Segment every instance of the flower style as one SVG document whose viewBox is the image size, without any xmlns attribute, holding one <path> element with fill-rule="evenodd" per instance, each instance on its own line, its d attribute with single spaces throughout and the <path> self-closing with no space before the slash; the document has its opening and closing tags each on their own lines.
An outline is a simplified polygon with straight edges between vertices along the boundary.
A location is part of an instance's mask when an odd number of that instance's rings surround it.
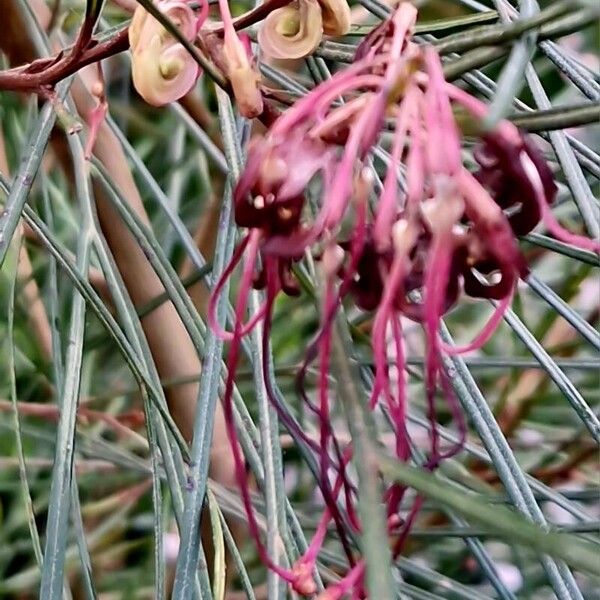
<svg viewBox="0 0 600 600">
<path fill-rule="evenodd" d="M 477 124 L 485 118 L 488 107 L 468 93 L 445 81 L 439 56 L 432 47 L 416 45 L 411 39 L 417 12 L 411 3 L 401 3 L 391 18 L 373 31 L 358 48 L 354 63 L 311 91 L 277 119 L 264 136 L 253 139 L 248 149 L 247 164 L 234 192 L 236 223 L 247 231 L 214 291 L 209 310 L 209 323 L 222 338 L 231 342 L 224 405 L 229 408 L 241 339 L 262 321 L 264 353 L 267 357 L 274 298 L 282 291 L 293 296 L 300 291 L 293 274 L 294 263 L 310 252 L 319 257 L 323 280 L 320 328 L 308 349 L 298 376 L 299 391 L 319 423 L 319 440 L 312 439 L 287 417 L 272 390 L 265 357 L 262 371 L 268 396 L 286 424 L 317 455 L 320 466 L 318 481 L 327 509 L 306 554 L 288 571 L 272 563 L 260 539 L 242 468 L 240 483 L 248 517 L 262 559 L 303 595 L 315 592 L 312 574 L 328 523 L 358 532 L 361 526 L 355 510 L 356 491 L 345 469 L 353 447 L 340 445 L 330 422 L 329 367 L 333 321 L 343 301 L 353 301 L 360 310 L 373 311 L 371 346 L 374 364 L 370 408 L 384 402 L 396 437 L 395 451 L 400 461 L 410 458 L 410 440 L 406 425 L 407 406 L 403 317 L 422 323 L 426 340 L 425 387 L 431 430 L 428 469 L 461 449 L 466 425 L 441 360 L 443 355 L 467 352 L 479 348 L 491 337 L 510 303 L 519 278 L 526 278 L 529 270 L 515 237 L 531 231 L 541 220 L 555 236 L 597 251 L 599 244 L 561 229 L 549 210 L 557 192 L 551 171 L 533 141 L 506 120 L 483 134 L 473 156 L 479 168 L 473 173 L 463 164 L 461 132 L 454 117 L 454 108 L 464 110 Z M 456 304 L 462 294 L 475 298 L 498 300 L 493 314 L 475 339 L 463 347 L 450 347 L 442 342 L 438 332 L 442 316 Z M 399 525 L 399 507 L 406 489 L 390 484 L 385 492 L 390 535 L 397 536 L 393 551 L 397 556 L 421 505 L 418 499 L 404 522 Z M 215 305 L 224 283 L 241 262 L 242 274 L 238 289 L 233 331 L 224 331 L 216 325 Z M 347 547 L 349 571 L 341 581 L 324 592 L 319 598 L 339 598 L 352 589 L 361 598 L 364 563 Z M 437 428 L 435 397 L 440 390 L 459 431 L 459 441 L 451 447 L 442 447 Z M 378 152 L 388 163 L 382 182 L 375 180 L 372 153 L 382 133 L 392 131 L 390 152 Z M 315 399 L 309 399 L 302 386 L 309 363 L 318 361 L 318 390 Z M 256 314 L 246 315 L 250 287 L 265 289 L 266 299 Z M 317 198 L 314 211 L 306 200 L 309 192 Z M 344 504 L 348 519 L 341 518 L 338 505 Z M 235 439 L 235 428 L 231 419 L 229 434 Z"/>
<path fill-rule="evenodd" d="M 132 77 L 135 88 L 145 101 L 154 106 L 161 106 L 177 100 L 190 91 L 200 74 L 198 65 L 182 44 L 178 43 L 166 29 L 140 5 L 137 6 L 129 30 L 129 38 L 132 55 Z M 206 15 L 205 9 L 198 20 L 192 9 L 184 2 L 176 0 L 162 0 L 157 3 L 157 8 L 176 25 L 186 39 L 193 41 Z M 208 3 L 202 3 L 207 9 Z"/>
<path fill-rule="evenodd" d="M 350 9 L 346 0 L 295 0 L 293 3 L 271 12 L 262 25 L 258 35 L 258 40 L 261 48 L 268 56 L 281 59 L 291 59 L 300 58 L 308 55 L 314 51 L 321 41 L 323 35 L 340 36 L 346 34 L 350 28 Z"/>
</svg>

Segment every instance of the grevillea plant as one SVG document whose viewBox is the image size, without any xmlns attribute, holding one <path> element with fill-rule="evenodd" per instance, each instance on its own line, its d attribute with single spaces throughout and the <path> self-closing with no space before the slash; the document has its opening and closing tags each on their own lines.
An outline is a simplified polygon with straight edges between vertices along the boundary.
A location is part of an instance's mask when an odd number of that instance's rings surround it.
<svg viewBox="0 0 600 600">
<path fill-rule="evenodd" d="M 599 120 L 597 66 L 555 42 L 596 22 L 598 11 L 587 2 L 521 0 L 402 2 L 327 0 L 263 0 L 239 16 L 228 0 L 86 0 L 81 28 L 73 30 L 73 4 L 40 0 L 2 0 L 0 94 L 0 372 L 0 412 L 10 415 L 0 457 L 0 596 L 58 598 L 70 588 L 91 598 L 131 584 L 140 597 L 223 598 L 239 583 L 251 599 L 262 594 L 238 552 L 249 531 L 266 574 L 267 598 L 309 596 L 314 600 L 388 600 L 398 594 L 465 598 L 464 574 L 483 597 L 547 596 L 550 585 L 559 599 L 593 596 L 597 549 L 590 540 L 598 524 L 584 506 L 597 500 L 597 448 L 600 420 L 584 395 L 597 395 L 597 331 L 597 243 L 558 224 L 577 206 L 589 235 L 600 236 L 589 182 L 600 177 L 599 157 L 572 128 Z M 524 546 L 518 569 L 502 563 L 507 544 Z M 130 65 L 135 94 L 114 80 Z M 520 345 L 536 360 L 495 350 Z M 496 81 L 494 69 L 477 70 L 506 55 Z M 539 64 L 557 71 L 541 81 L 535 71 Z M 454 346 L 448 331 L 456 328 L 466 344 Z M 111 101 L 118 99 L 119 119 L 107 117 Z M 128 50 L 131 61 L 114 60 L 102 62 Z M 466 365 L 470 361 L 479 368 L 476 383 Z M 253 386 L 248 386 L 241 366 L 251 371 Z M 136 132 L 129 144 L 122 122 Z M 240 578 L 229 578 L 231 557 Z M 301 360 L 284 366 L 286 352 Z M 561 93 L 561 106 L 547 104 Z"/>
<path fill-rule="evenodd" d="M 320 328 L 308 349 L 298 380 L 300 391 L 319 422 L 320 437 L 313 441 L 282 413 L 282 418 L 317 455 L 320 462 L 319 484 L 327 507 L 307 553 L 288 571 L 272 562 L 262 544 L 252 507 L 242 455 L 236 450 L 237 473 L 251 529 L 263 561 L 287 580 L 298 593 L 311 594 L 316 588 L 311 574 L 329 522 L 344 530 L 339 506 L 345 507 L 347 525 L 357 533 L 362 529 L 355 512 L 356 491 L 345 470 L 352 446 L 343 447 L 335 437 L 330 418 L 329 378 L 333 320 L 345 301 L 373 314 L 371 343 L 375 371 L 369 407 L 384 401 L 393 424 L 398 459 L 408 460 L 411 444 L 406 424 L 407 404 L 402 316 L 422 324 L 426 339 L 425 384 L 431 430 L 427 467 L 431 469 L 460 449 L 466 426 L 441 361 L 443 356 L 477 350 L 491 337 L 509 305 L 518 279 L 528 277 L 528 268 L 516 238 L 531 231 L 541 220 L 557 238 L 597 252 L 598 243 L 564 230 L 549 212 L 557 191 L 550 168 L 532 139 L 506 120 L 486 130 L 487 105 L 444 79 L 440 58 L 432 47 L 418 45 L 411 39 L 418 11 L 411 4 L 403 2 L 391 17 L 364 39 L 357 49 L 354 62 L 317 87 L 281 115 L 263 136 L 254 138 L 249 146 L 246 166 L 235 188 L 235 221 L 244 233 L 232 260 L 216 286 L 209 308 L 210 326 L 230 344 L 225 402 L 231 438 L 236 439 L 231 397 L 242 338 L 262 321 L 264 357 L 267 356 L 274 303 L 278 293 L 299 294 L 294 265 L 308 253 L 319 258 L 323 282 Z M 438 335 L 441 317 L 465 296 L 496 301 L 490 319 L 471 343 L 461 347 L 447 346 Z M 409 517 L 402 523 L 398 512 L 405 488 L 390 484 L 384 492 L 390 535 L 394 535 L 394 555 L 398 554 L 421 502 L 416 501 Z M 239 264 L 242 270 L 235 306 L 235 320 L 231 332 L 219 328 L 214 311 L 222 288 Z M 362 559 L 348 551 L 349 572 L 340 582 L 327 589 L 319 598 L 336 599 L 352 590 L 355 597 L 363 597 Z M 458 443 L 443 448 L 436 427 L 436 396 L 439 391 L 447 403 L 460 435 Z M 463 164 L 461 128 L 456 116 L 459 111 L 477 132 L 478 142 L 474 155 L 477 165 L 474 171 Z M 382 182 L 376 180 L 370 161 L 371 153 L 384 134 L 392 135 L 388 167 Z M 319 371 L 318 397 L 313 401 L 302 391 L 307 366 L 317 359 Z M 255 314 L 247 314 L 250 289 L 264 289 L 264 302 Z M 279 406 L 269 383 L 267 358 L 262 366 L 266 388 L 274 405 Z M 397 378 L 390 377 L 391 366 L 395 366 Z"/>
</svg>

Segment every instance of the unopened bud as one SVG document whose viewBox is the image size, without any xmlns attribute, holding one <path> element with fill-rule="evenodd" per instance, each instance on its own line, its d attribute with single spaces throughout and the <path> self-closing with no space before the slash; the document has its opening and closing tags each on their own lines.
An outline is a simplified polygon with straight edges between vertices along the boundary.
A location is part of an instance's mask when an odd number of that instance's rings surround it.
<svg viewBox="0 0 600 600">
<path fill-rule="evenodd" d="M 174 39 L 156 19 L 148 14 L 142 6 L 137 7 L 129 29 L 129 37 L 132 54 L 132 77 L 135 88 L 145 101 L 155 106 L 162 106 L 180 98 L 192 88 L 199 74 L 199 69 L 194 59 L 183 46 Z M 166 0 L 157 6 L 177 27 L 188 40 L 192 41 L 196 34 L 196 24 L 194 12 L 187 4 L 178 0 Z"/>
<path fill-rule="evenodd" d="M 323 34 L 323 27 L 322 12 L 317 0 L 298 0 L 298 2 L 272 11 L 264 21 L 258 35 L 258 42 L 264 53 L 273 58 L 286 59 L 294 59 L 303 57 L 312 53 L 321 41 Z"/>
<path fill-rule="evenodd" d="M 323 30 L 325 34 L 335 36 L 341 36 L 346 34 L 350 30 L 351 22 L 351 12 L 347 0 L 319 0 L 319 4 L 321 8 L 323 17 Z"/>
<path fill-rule="evenodd" d="M 227 72 L 240 113 L 247 118 L 254 118 L 263 112 L 263 99 L 259 88 L 260 76 L 249 60 L 249 43 L 247 49 L 234 30 L 226 32 L 224 38 L 224 55 L 226 60 Z"/>
</svg>

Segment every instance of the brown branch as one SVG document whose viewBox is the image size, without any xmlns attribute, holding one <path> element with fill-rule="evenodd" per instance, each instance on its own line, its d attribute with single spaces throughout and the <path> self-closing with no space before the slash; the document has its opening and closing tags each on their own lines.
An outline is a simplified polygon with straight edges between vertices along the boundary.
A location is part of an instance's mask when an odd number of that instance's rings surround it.
<svg viewBox="0 0 600 600">
<path fill-rule="evenodd" d="M 184 96 L 179 101 L 180 105 L 184 108 L 189 115 L 198 125 L 202 129 L 203 129 L 219 149 L 223 150 L 223 146 L 219 131 L 214 118 L 199 95 L 194 90 Z"/>
<path fill-rule="evenodd" d="M 141 435 L 122 423 L 118 416 L 116 416 L 80 406 L 77 410 L 77 418 L 83 425 L 91 421 L 98 421 L 102 422 L 123 438 L 129 438 L 135 440 L 136 444 L 143 448 L 147 448 L 147 441 Z M 19 414 L 24 415 L 41 418 L 47 420 L 57 420 L 59 415 L 59 407 L 55 404 L 47 404 L 31 402 L 17 402 L 17 407 Z M 0 399 L 0 411 L 5 412 L 9 412 L 13 410 L 12 401 Z M 124 415 L 125 420 L 131 421 L 131 416 L 129 412 Z"/>
<path fill-rule="evenodd" d="M 574 471 L 589 459 L 597 457 L 598 450 L 596 444 L 590 443 L 577 448 L 562 462 L 555 465 L 544 467 L 540 467 L 531 471 L 531 475 L 537 479 L 549 485 L 562 481 L 570 479 Z"/>
<path fill-rule="evenodd" d="M 38 93 L 43 94 L 67 77 L 76 73 L 87 66 L 113 56 L 129 49 L 128 27 L 126 26 L 112 37 L 100 43 L 93 39 L 87 40 L 85 48 L 81 47 L 86 39 L 87 33 L 80 32 L 76 44 L 65 57 L 65 48 L 52 57 L 34 59 L 26 61 L 11 56 L 11 44 L 5 44 L 3 49 L 9 56 L 10 62 L 21 66 L 0 72 L 0 90 Z M 244 23 L 244 19 L 249 20 L 261 18 L 276 8 L 287 5 L 291 0 L 272 0 L 239 18 L 238 22 Z M 267 127 L 271 125 L 281 112 L 271 103 L 265 100 L 263 112 L 257 118 Z M 218 38 L 214 31 L 207 31 L 205 40 L 200 40 L 202 47 L 209 50 L 209 58 L 218 65 L 218 56 L 221 52 L 221 42 L 218 48 L 216 42 L 205 44 L 211 37 Z M 224 88 L 230 93 L 227 81 Z M 45 21 L 49 22 L 51 18 L 49 14 Z"/>
<path fill-rule="evenodd" d="M 203 257 L 208 261 L 212 260 L 215 246 L 218 227 L 217 228 L 221 207 L 221 203 L 219 198 L 213 192 L 208 199 L 194 236 L 194 240 Z M 207 314 L 209 298 L 210 294 L 205 282 L 201 280 L 188 288 L 188 292 L 196 308 L 200 314 Z M 193 274 L 195 267 L 190 259 L 186 257 L 181 269 L 181 277 L 184 278 Z"/>
<path fill-rule="evenodd" d="M 88 280 L 101 297 L 105 304 L 112 306 L 112 300 L 104 274 L 98 268 L 91 266 L 88 270 Z M 23 232 L 24 238 L 34 245 L 44 250 L 46 249 L 36 232 L 31 229 L 27 224 L 23 224 Z M 76 262 L 75 257 L 69 249 L 65 250 L 65 254 L 72 264 Z"/>
<path fill-rule="evenodd" d="M 33 276 L 33 271 L 32 266 L 26 246 L 24 245 L 20 249 L 18 268 L 18 280 L 23 283 L 22 292 L 27 310 L 27 318 L 32 331 L 36 340 L 41 355 L 45 361 L 52 362 L 52 333 L 48 316 L 42 300 L 37 282 Z"/>
<path fill-rule="evenodd" d="M 125 51 L 129 48 L 128 29 L 124 28 L 107 41 L 100 43 L 91 40 L 85 49 L 77 52 L 75 47 L 71 53 L 64 58 L 62 50 L 54 57 L 35 60 L 27 65 L 0 72 L 0 90 L 23 91 L 37 92 L 46 87 L 52 87 L 62 80 L 80 70 L 86 66 Z M 12 61 L 11 52 L 7 52 Z"/>
</svg>

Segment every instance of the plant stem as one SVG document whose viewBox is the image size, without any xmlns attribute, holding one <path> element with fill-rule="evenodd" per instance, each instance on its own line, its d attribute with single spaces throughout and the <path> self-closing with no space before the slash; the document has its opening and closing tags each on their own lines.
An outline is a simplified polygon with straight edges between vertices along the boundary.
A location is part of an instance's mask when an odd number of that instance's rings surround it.
<svg viewBox="0 0 600 600">
<path fill-rule="evenodd" d="M 558 107 L 524 114 L 512 115 L 508 117 L 514 124 L 530 132 L 550 131 L 563 129 L 597 123 L 600 119 L 600 103 L 591 103 L 587 103 L 570 106 Z"/>
<path fill-rule="evenodd" d="M 381 542 L 387 538 L 387 528 L 381 501 L 381 483 L 379 477 L 379 471 L 376 428 L 372 417 L 366 405 L 366 401 L 359 396 L 360 375 L 352 354 L 352 345 L 344 319 L 340 314 L 336 320 L 332 334 L 332 367 L 337 380 L 339 397 L 344 406 L 353 444 L 353 461 L 358 474 L 358 510 L 362 525 L 361 545 L 366 564 L 366 585 L 368 597 L 380 600 L 390 600 L 395 597 L 391 566 L 391 554 L 389 545 Z"/>
</svg>

